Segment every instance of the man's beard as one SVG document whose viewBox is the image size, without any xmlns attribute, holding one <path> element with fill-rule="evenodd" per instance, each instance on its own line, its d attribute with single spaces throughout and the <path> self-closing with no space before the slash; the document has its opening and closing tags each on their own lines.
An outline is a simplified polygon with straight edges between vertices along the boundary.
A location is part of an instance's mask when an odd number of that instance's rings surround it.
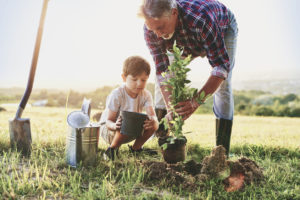
<svg viewBox="0 0 300 200">
<path fill-rule="evenodd" d="M 172 38 L 174 34 L 175 30 L 173 33 L 166 35 L 165 35 L 161 37 L 165 40 L 168 40 Z M 166 36 L 166 37 L 165 38 L 165 36 Z"/>
</svg>

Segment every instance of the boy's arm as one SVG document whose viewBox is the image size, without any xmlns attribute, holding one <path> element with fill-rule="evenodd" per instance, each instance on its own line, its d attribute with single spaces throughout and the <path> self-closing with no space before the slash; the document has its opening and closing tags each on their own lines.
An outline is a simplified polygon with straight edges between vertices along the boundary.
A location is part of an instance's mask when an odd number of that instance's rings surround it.
<svg viewBox="0 0 300 200">
<path fill-rule="evenodd" d="M 106 123 L 107 128 L 112 131 L 117 131 L 115 130 L 120 129 L 121 123 L 120 125 L 120 120 L 118 119 L 117 121 L 117 112 L 114 112 L 110 110 L 108 110 L 108 115 Z"/>
</svg>

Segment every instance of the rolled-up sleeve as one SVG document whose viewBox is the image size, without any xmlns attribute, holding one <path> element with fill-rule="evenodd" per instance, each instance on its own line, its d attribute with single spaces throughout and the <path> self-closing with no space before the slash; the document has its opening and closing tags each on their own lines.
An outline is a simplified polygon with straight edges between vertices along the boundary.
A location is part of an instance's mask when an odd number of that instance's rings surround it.
<svg viewBox="0 0 300 200">
<path fill-rule="evenodd" d="M 228 72 L 222 67 L 214 67 L 211 72 L 211 75 L 214 76 L 224 79 L 226 79 L 228 75 Z"/>
</svg>

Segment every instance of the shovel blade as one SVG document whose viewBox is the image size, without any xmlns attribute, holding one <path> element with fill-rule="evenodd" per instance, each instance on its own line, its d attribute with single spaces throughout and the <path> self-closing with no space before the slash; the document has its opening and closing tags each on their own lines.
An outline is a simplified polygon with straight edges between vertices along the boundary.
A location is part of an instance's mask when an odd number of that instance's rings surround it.
<svg viewBox="0 0 300 200">
<path fill-rule="evenodd" d="M 31 154 L 31 146 L 32 142 L 30 124 L 30 119 L 28 118 L 15 118 L 17 119 L 10 120 L 9 123 L 10 141 L 12 149 L 13 148 L 15 148 L 23 154 L 21 155 L 28 156 Z"/>
</svg>

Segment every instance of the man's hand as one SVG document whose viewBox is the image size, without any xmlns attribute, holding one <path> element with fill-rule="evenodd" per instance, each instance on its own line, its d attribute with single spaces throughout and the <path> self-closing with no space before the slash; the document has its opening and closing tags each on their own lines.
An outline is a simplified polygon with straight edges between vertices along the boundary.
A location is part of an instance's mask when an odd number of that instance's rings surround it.
<svg viewBox="0 0 300 200">
<path fill-rule="evenodd" d="M 182 116 L 182 119 L 185 120 L 189 118 L 195 111 L 199 106 L 199 105 L 195 99 L 193 97 L 193 99 L 181 102 L 180 102 L 175 106 L 175 110 L 178 114 L 178 115 Z"/>
<path fill-rule="evenodd" d="M 159 124 L 156 116 L 149 116 L 147 120 L 145 121 L 144 126 L 143 125 L 145 131 L 150 130 L 156 131 L 158 128 Z"/>
</svg>

